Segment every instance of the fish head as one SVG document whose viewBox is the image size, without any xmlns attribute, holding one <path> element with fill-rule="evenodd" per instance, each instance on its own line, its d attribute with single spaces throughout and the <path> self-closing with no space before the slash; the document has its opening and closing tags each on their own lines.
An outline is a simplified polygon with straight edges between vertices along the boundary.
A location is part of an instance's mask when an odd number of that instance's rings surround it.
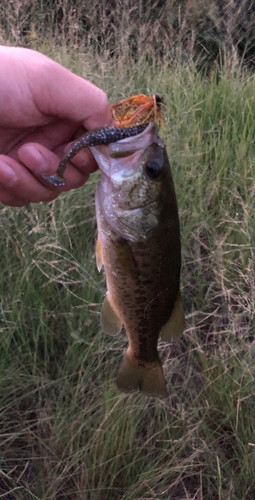
<svg viewBox="0 0 255 500">
<path fill-rule="evenodd" d="M 163 143 L 158 136 L 155 124 L 150 123 L 143 133 L 137 136 L 125 139 L 107 146 L 92 147 L 91 149 L 102 172 L 101 180 L 97 190 L 96 201 L 108 223 L 117 236 L 121 236 L 132 241 L 143 241 L 158 226 L 164 206 L 164 202 L 169 194 L 167 189 L 168 179 L 171 175 L 166 151 Z"/>
</svg>

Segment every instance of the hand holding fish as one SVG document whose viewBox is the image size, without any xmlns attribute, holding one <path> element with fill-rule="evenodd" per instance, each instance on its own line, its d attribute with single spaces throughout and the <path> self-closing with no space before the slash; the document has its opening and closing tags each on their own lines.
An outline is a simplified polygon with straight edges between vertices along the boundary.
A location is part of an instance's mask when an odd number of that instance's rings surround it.
<svg viewBox="0 0 255 500">
<path fill-rule="evenodd" d="M 119 334 L 124 324 L 129 341 L 129 346 L 117 378 L 117 385 L 124 393 L 136 389 L 149 396 L 163 397 L 167 395 L 166 384 L 157 350 L 158 336 L 167 341 L 181 335 L 184 327 L 184 316 L 179 288 L 180 266 L 180 242 L 178 213 L 172 177 L 165 148 L 157 135 L 156 125 L 164 122 L 164 101 L 158 93 L 148 97 L 141 94 L 124 100 L 109 108 L 106 96 L 102 91 L 43 55 L 27 49 L 0 47 L 1 80 L 0 85 L 0 202 L 10 205 L 22 206 L 30 202 L 47 201 L 53 200 L 62 191 L 81 186 L 97 167 L 96 159 L 103 173 L 97 189 L 96 200 L 98 228 L 97 263 L 99 271 L 104 264 L 108 289 L 101 313 L 101 324 L 105 332 L 111 335 Z M 68 148 L 68 143 L 83 132 L 84 128 L 90 130 Z M 58 160 L 67 150 L 56 171 Z M 68 164 L 66 179 L 63 175 Z"/>
<path fill-rule="evenodd" d="M 60 159 L 72 140 L 84 132 L 84 128 L 88 130 L 109 125 L 112 121 L 112 116 L 105 93 L 90 83 L 74 74 L 47 57 L 37 52 L 27 49 L 0 46 L 0 64 L 1 70 L 0 91 L 1 95 L 0 108 L 0 202 L 14 206 L 23 206 L 30 202 L 49 201 L 57 197 L 62 191 L 77 188 L 84 184 L 88 178 L 89 174 L 98 168 L 93 156 L 88 148 L 74 158 L 68 168 L 65 186 L 56 189 L 41 177 L 42 172 L 50 174 L 56 171 Z"/>
</svg>

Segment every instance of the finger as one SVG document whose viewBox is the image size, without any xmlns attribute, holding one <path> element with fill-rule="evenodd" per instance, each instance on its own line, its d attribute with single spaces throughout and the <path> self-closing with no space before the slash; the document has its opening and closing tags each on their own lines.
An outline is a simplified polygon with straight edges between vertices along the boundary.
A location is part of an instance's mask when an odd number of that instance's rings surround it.
<svg viewBox="0 0 255 500">
<path fill-rule="evenodd" d="M 42 185 L 26 168 L 15 160 L 6 156 L 0 155 L 0 200 L 4 203 L 14 206 L 21 206 L 31 202 L 48 201 L 52 199 L 52 193 L 53 195 L 53 199 L 58 195 L 60 191 L 53 194 L 51 190 Z"/>
<path fill-rule="evenodd" d="M 82 174 L 75 167 L 71 168 L 68 177 L 68 186 L 57 188 L 49 184 L 42 178 L 39 180 L 26 168 L 21 164 L 11 158 L 0 155 L 0 199 L 3 203 L 7 203 L 14 206 L 21 206 L 31 202 L 50 201 L 57 197 L 62 191 L 78 187 L 86 181 L 87 177 Z M 7 193 L 10 198 L 6 199 Z M 11 175 L 11 170 L 13 171 L 14 175 Z M 1 174 L 5 171 L 5 175 Z"/>
<path fill-rule="evenodd" d="M 41 178 L 42 174 L 51 175 L 56 172 L 60 159 L 63 155 L 64 152 L 62 147 L 56 149 L 54 153 L 40 144 L 33 143 L 29 143 L 22 146 L 18 151 L 18 156 L 22 163 L 32 172 L 36 175 L 41 182 L 46 182 Z M 89 149 L 86 149 L 74 158 L 67 168 L 65 175 L 66 184 L 65 185 L 64 190 L 72 189 L 76 187 L 79 187 L 85 183 L 90 173 L 94 172 L 98 168 L 94 158 Z M 68 144 L 65 149 L 69 148 Z"/>
<path fill-rule="evenodd" d="M 2 160 L 0 156 L 0 181 L 1 185 L 6 187 L 7 188 L 11 188 L 17 181 L 17 176 L 15 172 L 11 167 L 11 166 L 7 164 L 4 160 L 5 157 L 1 157 L 3 158 Z"/>
<path fill-rule="evenodd" d="M 22 198 L 18 198 L 15 196 L 14 196 L 6 191 L 4 191 L 0 183 L 0 203 L 1 203 L 8 206 L 18 207 L 22 207 L 28 204 L 30 202 L 27 200 Z"/>
<path fill-rule="evenodd" d="M 13 147 L 9 150 L 8 155 L 9 156 L 17 160 L 18 160 L 18 152 L 21 147 L 27 144 L 32 143 L 37 143 L 41 144 L 51 151 L 58 147 L 62 146 L 62 150 L 60 154 L 62 155 L 64 150 L 64 146 L 73 138 L 77 129 L 77 124 L 69 123 L 58 120 L 54 120 L 54 122 L 48 124 L 42 127 L 39 127 L 26 136 Z"/>
<path fill-rule="evenodd" d="M 21 197 L 22 196 L 17 196 L 13 197 L 12 193 L 12 188 L 18 180 L 18 178 L 14 170 L 6 163 L 0 159 L 0 202 L 6 205 L 11 206 L 23 206 L 29 202 Z"/>
<path fill-rule="evenodd" d="M 23 206 L 28 202 L 19 195 L 15 197 L 10 193 L 12 193 L 12 189 L 18 181 L 18 177 L 10 164 L 9 166 L 0 156 L 0 202 L 7 205 L 12 206 Z"/>
<path fill-rule="evenodd" d="M 72 158 L 70 163 L 73 165 L 82 172 L 88 174 L 88 175 L 98 170 L 98 165 L 92 153 L 89 148 L 90 147 L 82 147 L 84 148 L 80 151 L 73 157 Z M 68 143 L 65 147 L 60 149 L 58 148 L 55 149 L 55 153 L 61 158 L 63 157 L 64 153 L 66 153 L 71 146 L 73 145 L 74 141 Z"/>
</svg>

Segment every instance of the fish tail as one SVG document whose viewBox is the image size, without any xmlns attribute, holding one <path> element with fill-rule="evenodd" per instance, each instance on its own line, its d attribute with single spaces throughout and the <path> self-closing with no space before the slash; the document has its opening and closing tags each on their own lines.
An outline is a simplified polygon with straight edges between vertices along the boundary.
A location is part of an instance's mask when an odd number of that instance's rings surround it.
<svg viewBox="0 0 255 500">
<path fill-rule="evenodd" d="M 117 377 L 116 383 L 119 390 L 123 392 L 130 392 L 136 389 L 138 389 L 147 396 L 156 397 L 167 397 L 166 381 L 165 380 L 161 364 L 159 359 L 153 362 L 142 362 L 134 357 L 128 350 L 120 367 Z"/>
</svg>

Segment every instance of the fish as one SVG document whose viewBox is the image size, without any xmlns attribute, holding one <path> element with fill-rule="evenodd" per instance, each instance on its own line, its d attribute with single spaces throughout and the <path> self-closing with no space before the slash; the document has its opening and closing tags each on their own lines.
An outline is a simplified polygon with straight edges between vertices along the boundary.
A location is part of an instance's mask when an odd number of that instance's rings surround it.
<svg viewBox="0 0 255 500">
<path fill-rule="evenodd" d="M 64 174 L 67 164 L 83 147 L 89 147 L 101 170 L 101 177 L 96 192 L 96 213 L 98 229 L 98 238 L 96 248 L 97 267 L 100 272 L 104 266 L 107 286 L 107 293 L 102 306 L 100 317 L 101 326 L 105 333 L 115 336 L 125 327 L 129 345 L 118 373 L 116 383 L 119 390 L 126 393 L 138 389 L 142 394 L 152 397 L 168 397 L 166 382 L 157 348 L 159 336 L 165 343 L 181 336 L 185 325 L 185 319 L 180 290 L 181 248 L 178 209 L 174 186 L 166 149 L 158 134 L 158 125 L 165 122 L 164 117 L 165 104 L 161 95 L 157 94 L 147 97 L 142 94 L 123 100 L 112 107 L 113 125 L 90 131 L 74 142 L 64 155 L 54 175 L 43 175 L 44 179 L 56 186 L 65 185 Z"/>
<path fill-rule="evenodd" d="M 184 330 L 185 320 L 180 288 L 181 248 L 178 209 L 174 186 L 166 149 L 158 135 L 155 123 L 151 121 L 141 133 L 107 145 L 95 146 L 90 148 L 102 172 L 96 191 L 96 214 L 98 230 L 98 239 L 96 247 L 96 255 L 97 267 L 100 272 L 104 265 L 107 287 L 107 293 L 101 309 L 100 322 L 104 332 L 114 336 L 120 333 L 124 325 L 128 337 L 129 345 L 117 375 L 116 383 L 119 390 L 128 393 L 135 390 L 152 397 L 167 397 L 168 393 L 157 346 L 159 337 L 166 342 L 181 336 Z"/>
</svg>

